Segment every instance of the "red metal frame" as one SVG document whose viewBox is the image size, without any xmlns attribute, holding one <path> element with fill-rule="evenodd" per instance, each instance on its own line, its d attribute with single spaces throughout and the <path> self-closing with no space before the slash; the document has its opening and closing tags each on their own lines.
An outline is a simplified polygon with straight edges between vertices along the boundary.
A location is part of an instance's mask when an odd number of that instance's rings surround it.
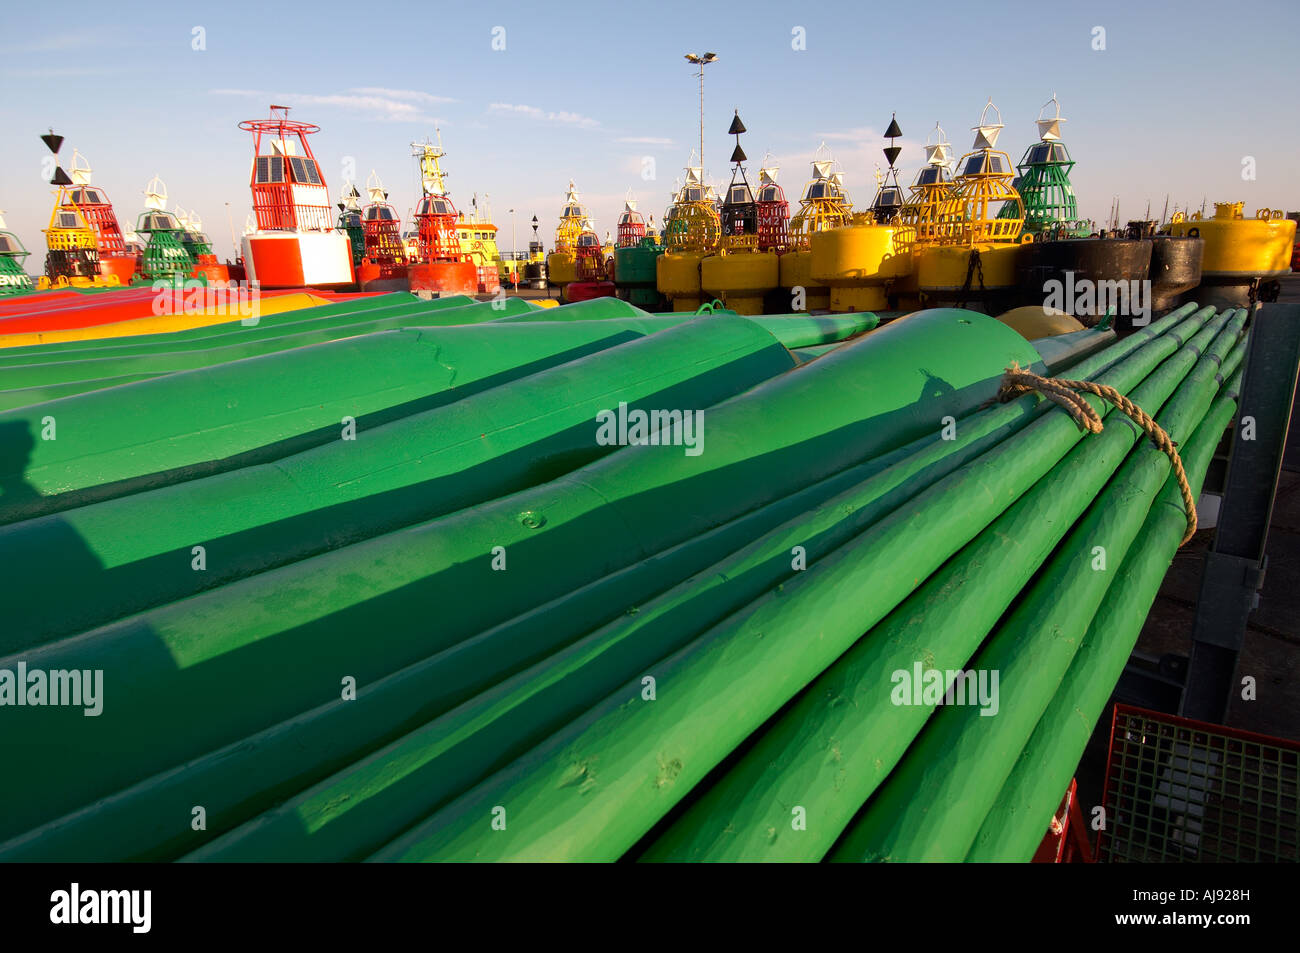
<svg viewBox="0 0 1300 953">
<path fill-rule="evenodd" d="M 239 129 L 252 132 L 254 136 L 254 162 L 249 175 L 258 230 L 293 230 L 332 231 L 333 217 L 324 180 L 308 139 L 311 134 L 321 131 L 318 125 L 288 119 L 289 107 L 272 105 L 270 118 L 239 122 Z M 283 181 L 262 183 L 257 182 L 258 158 L 282 158 Z M 262 151 L 262 137 L 269 134 L 272 140 L 290 141 L 290 137 L 296 137 L 301 147 L 301 155 L 294 156 Z M 313 164 L 321 181 L 317 183 L 295 181 L 291 158 L 305 159 Z M 304 201 L 318 197 L 320 201 Z"/>
<path fill-rule="evenodd" d="M 1086 823 L 1078 803 L 1076 779 L 1072 779 L 1069 787 L 1056 813 L 1051 820 L 1048 830 L 1032 859 L 1033 863 L 1066 863 L 1077 862 L 1090 863 L 1095 862 L 1095 856 L 1088 840 Z"/>
<path fill-rule="evenodd" d="M 606 279 L 605 263 L 603 255 L 603 249 L 599 239 L 593 231 L 583 231 L 579 236 L 575 251 L 575 265 L 576 277 L 579 282 L 590 281 L 602 281 Z M 590 240 L 584 243 L 589 236 Z"/>
<path fill-rule="evenodd" d="M 623 248 L 628 248 L 637 246 L 642 238 L 646 237 L 646 223 L 638 211 L 625 211 L 618 222 L 617 229 L 616 247 Z"/>
<path fill-rule="evenodd" d="M 365 244 L 365 258 L 373 264 L 381 266 L 381 271 L 386 272 L 404 271 L 407 262 L 404 244 L 401 235 L 400 220 L 392 206 L 381 203 L 375 203 L 362 210 L 362 221 Z M 394 214 L 391 219 L 368 218 L 366 212 L 373 208 L 387 208 Z"/>
<path fill-rule="evenodd" d="M 65 189 L 61 203 L 63 207 L 76 207 L 80 210 L 87 223 L 96 234 L 99 250 L 101 257 L 128 257 L 124 238 L 112 206 L 108 201 L 108 197 L 99 186 L 77 186 Z M 74 193 L 91 187 L 101 194 L 105 201 L 101 203 L 78 202 L 74 201 Z"/>
<path fill-rule="evenodd" d="M 1300 742 L 1292 740 L 1187 718 L 1127 704 L 1116 703 L 1112 710 L 1112 718 L 1106 759 L 1107 769 L 1102 804 L 1112 804 L 1113 772 L 1109 769 L 1113 763 L 1116 726 L 1122 713 L 1135 715 L 1174 726 L 1221 736 L 1248 743 L 1260 744 L 1265 746 L 1300 751 Z M 1099 832 L 1096 850 L 1100 856 L 1110 825 Z"/>
<path fill-rule="evenodd" d="M 770 188 L 774 189 L 780 199 L 757 202 L 757 225 L 758 247 L 760 251 L 770 251 L 783 252 L 789 248 L 789 204 L 781 187 L 774 183 L 770 186 L 761 186 L 759 194 L 764 195 Z"/>
<path fill-rule="evenodd" d="M 417 243 L 419 260 L 424 263 L 443 262 L 460 262 L 464 259 L 457 231 L 458 213 L 451 199 L 445 196 L 426 196 L 421 202 L 417 209 L 433 208 L 433 201 L 444 201 L 449 211 L 445 213 L 417 212 L 415 219 L 417 230 Z"/>
</svg>

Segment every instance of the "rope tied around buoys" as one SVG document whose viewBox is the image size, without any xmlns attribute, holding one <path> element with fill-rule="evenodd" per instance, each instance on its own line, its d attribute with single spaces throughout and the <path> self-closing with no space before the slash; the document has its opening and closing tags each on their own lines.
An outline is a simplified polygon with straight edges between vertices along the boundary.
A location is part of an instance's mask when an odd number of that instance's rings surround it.
<svg viewBox="0 0 1300 953">
<path fill-rule="evenodd" d="M 1169 456 L 1187 515 L 1187 528 L 1179 546 L 1185 545 L 1196 533 L 1197 521 L 1195 501 L 1175 442 L 1157 422 L 1114 388 L 1089 381 L 1043 377 L 1019 366 L 1018 362 L 1012 362 L 1005 372 L 997 398 L 1003 402 L 1013 400 L 1027 393 L 1037 393 L 1063 408 L 1083 431 L 1098 434 L 1103 430 L 1102 417 L 1082 395 L 1091 394 L 1111 403 L 1133 421 L 1149 438 L 1156 447 Z"/>
</svg>

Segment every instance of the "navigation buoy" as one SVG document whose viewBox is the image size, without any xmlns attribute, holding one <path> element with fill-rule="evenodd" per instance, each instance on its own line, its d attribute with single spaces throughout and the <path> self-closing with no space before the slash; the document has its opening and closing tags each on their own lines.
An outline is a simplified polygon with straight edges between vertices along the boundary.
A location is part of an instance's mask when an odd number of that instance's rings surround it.
<svg viewBox="0 0 1300 953">
<path fill-rule="evenodd" d="M 852 219 L 851 205 L 843 186 L 843 177 L 824 142 L 819 145 L 812 162 L 812 176 L 806 183 L 800 201 L 800 208 L 791 218 L 789 228 L 791 250 L 780 257 L 780 286 L 788 291 L 797 308 L 799 290 L 803 291 L 803 310 L 827 310 L 830 306 L 830 287 L 814 278 L 812 271 L 811 239 L 814 234 L 849 225 Z"/>
<path fill-rule="evenodd" d="M 882 149 L 890 170 L 885 174 L 877 173 L 878 190 L 867 212 L 855 215 L 851 224 L 813 233 L 810 240 L 812 278 L 830 288 L 829 309 L 835 312 L 880 311 L 888 306 L 888 298 L 893 285 L 911 276 L 910 230 L 904 227 L 901 218 L 903 199 L 895 164 L 902 150 L 894 141 L 903 134 L 894 116 L 884 135 L 891 143 Z"/>
<path fill-rule="evenodd" d="M 0 296 L 10 296 L 29 293 L 34 290 L 34 284 L 31 277 L 25 271 L 24 264 L 26 259 L 30 254 L 15 233 L 6 230 L 2 212 L 0 212 Z"/>
<path fill-rule="evenodd" d="M 760 248 L 759 204 L 748 181 L 743 163 L 747 160 L 739 138 L 746 130 L 737 110 L 728 131 L 736 140 L 731 158 L 733 173 L 720 210 L 722 238 L 720 254 L 707 257 L 701 262 L 701 286 L 706 293 L 720 299 L 728 308 L 745 315 L 763 314 L 765 296 L 777 288 L 780 272 L 778 252 Z M 774 170 L 766 170 L 769 176 L 774 175 Z"/>
<path fill-rule="evenodd" d="M 439 295 L 474 295 L 478 289 L 478 277 L 474 265 L 465 258 L 457 232 L 458 212 L 448 193 L 440 160 L 446 154 L 442 147 L 439 129 L 437 146 L 429 142 L 412 143 L 413 155 L 419 160 L 422 194 L 415 211 L 418 253 L 416 260 L 408 266 L 410 289 L 414 292 L 427 292 Z"/>
<path fill-rule="evenodd" d="M 665 215 L 661 237 L 665 250 L 656 262 L 656 282 L 659 292 L 671 301 L 675 312 L 694 312 L 702 303 L 701 262 L 717 250 L 721 236 L 721 223 L 714 192 L 704 181 L 702 166 L 687 164 L 684 183 L 673 195 L 673 201 Z M 695 154 L 692 150 L 688 163 L 695 162 Z"/>
<path fill-rule="evenodd" d="M 315 287 L 330 288 L 354 284 L 355 278 L 347 236 L 335 230 L 325 181 L 310 146 L 309 137 L 319 131 L 318 125 L 288 119 L 289 106 L 271 105 L 269 118 L 243 121 L 238 127 L 253 134 L 254 156 L 250 179 L 257 230 L 242 239 L 243 256 L 249 280 L 265 288 Z"/>
<path fill-rule="evenodd" d="M 407 291 L 409 287 L 407 256 L 401 234 L 401 222 L 396 210 L 387 201 L 388 195 L 376 171 L 372 170 L 367 181 L 367 191 L 371 200 L 361 211 L 360 217 L 363 231 L 364 253 L 361 263 L 356 267 L 357 282 L 362 291 L 375 292 Z"/>
</svg>

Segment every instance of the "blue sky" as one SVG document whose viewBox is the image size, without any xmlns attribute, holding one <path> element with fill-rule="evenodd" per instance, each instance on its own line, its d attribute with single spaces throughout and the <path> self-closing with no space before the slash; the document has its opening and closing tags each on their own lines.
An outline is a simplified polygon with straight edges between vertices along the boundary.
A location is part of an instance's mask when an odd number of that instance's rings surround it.
<svg viewBox="0 0 1300 953">
<path fill-rule="evenodd" d="M 42 255 L 51 194 L 41 177 L 45 148 L 38 136 L 51 126 L 88 157 L 123 221 L 135 222 L 147 180 L 160 174 L 174 203 L 198 210 L 221 255 L 231 252 L 226 203 L 239 230 L 251 206 L 247 182 L 251 137 L 235 128 L 239 120 L 264 116 L 271 101 L 294 105 L 293 117 L 323 126 L 313 143 L 335 200 L 349 156 L 360 180 L 377 169 L 404 219 L 419 189 L 409 144 L 442 128 L 451 195 L 462 208 L 488 192 L 504 248 L 511 243 L 509 207 L 516 208 L 521 247 L 535 213 L 549 245 L 569 177 L 574 177 L 601 234 L 610 229 L 628 188 L 658 218 L 698 136 L 697 85 L 684 52 L 717 51 L 705 79 L 705 157 L 708 174 L 725 184 L 731 112 L 737 108 L 750 131 L 743 139 L 752 174 L 768 149 L 782 166 L 781 181 L 794 205 L 816 146 L 824 140 L 841 164 L 856 205 L 870 202 L 883 129 L 895 111 L 906 136 L 900 164 L 906 185 L 924 156 L 918 146 L 938 120 L 960 155 L 987 99 L 992 96 L 1006 125 L 999 143 L 1017 162 L 1033 137 L 1039 106 L 1055 92 L 1060 100 L 1083 214 L 1104 220 L 1117 194 L 1124 219 L 1174 203 L 1235 200 L 1257 207 L 1300 208 L 1300 129 L 1295 122 L 1300 73 L 1294 54 L 1300 11 L 1294 0 L 1257 0 L 1227 8 L 1218 3 L 1007 2 L 906 4 L 753 2 L 351 3 L 323 0 L 310 4 L 228 2 L 185 10 L 176 4 L 60 2 L 57 18 L 42 4 L 10 5 L 0 43 L 0 87 L 3 91 L 0 206 L 29 249 Z M 1256 180 L 1242 180 L 1242 161 L 1254 157 Z M 807 49 L 792 49 L 794 28 L 803 27 Z M 642 179 L 645 156 L 654 158 L 655 181 Z M 1097 26 L 1105 28 L 1105 50 L 1092 49 Z M 496 27 L 504 28 L 504 50 L 492 49 Z M 197 27 L 207 48 L 194 50 Z"/>
</svg>

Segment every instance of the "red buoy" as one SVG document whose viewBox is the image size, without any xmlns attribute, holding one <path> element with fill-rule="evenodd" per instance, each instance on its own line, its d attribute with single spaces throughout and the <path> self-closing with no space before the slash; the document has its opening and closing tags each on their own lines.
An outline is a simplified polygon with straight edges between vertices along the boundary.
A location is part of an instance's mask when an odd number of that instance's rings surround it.
<svg viewBox="0 0 1300 953">
<path fill-rule="evenodd" d="M 243 256 L 249 279 L 264 288 L 303 287 L 337 287 L 355 283 L 348 239 L 334 230 L 326 185 L 307 138 L 320 130 L 318 126 L 288 119 L 289 107 L 272 105 L 270 119 L 242 121 L 238 126 L 254 136 L 254 159 L 250 179 L 257 230 L 243 238 Z"/>
<path fill-rule="evenodd" d="M 477 294 L 479 287 L 479 276 L 475 265 L 464 256 L 457 233 L 458 213 L 447 192 L 439 160 L 445 153 L 441 146 L 439 137 L 439 144 L 413 143 L 414 154 L 420 161 L 422 196 L 415 210 L 417 257 L 408 267 L 409 286 L 412 292 L 424 291 L 440 295 Z"/>
</svg>

